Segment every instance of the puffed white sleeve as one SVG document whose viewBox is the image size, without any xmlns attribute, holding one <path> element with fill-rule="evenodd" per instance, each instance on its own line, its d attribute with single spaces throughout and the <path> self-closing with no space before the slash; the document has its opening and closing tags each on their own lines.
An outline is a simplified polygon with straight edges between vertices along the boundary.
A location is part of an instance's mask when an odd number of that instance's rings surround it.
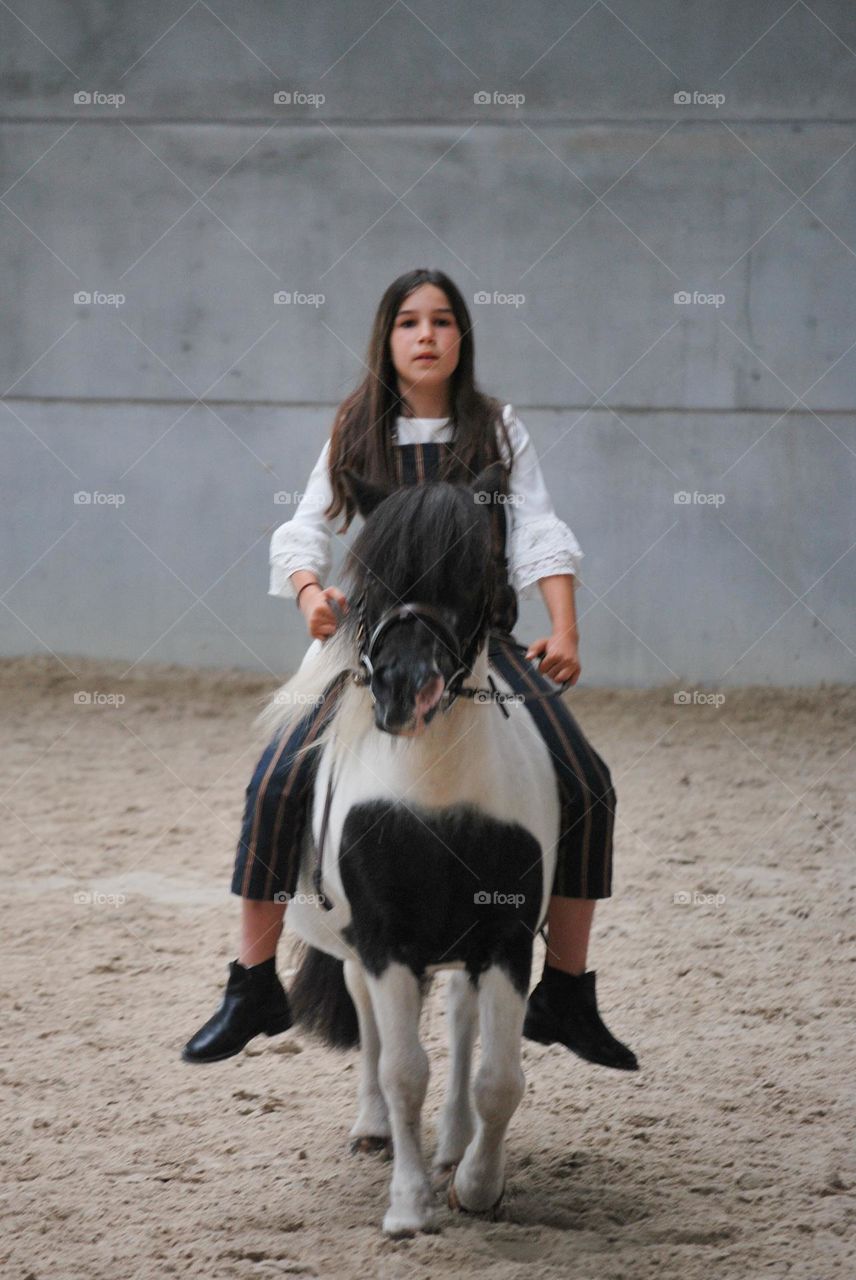
<svg viewBox="0 0 856 1280">
<path fill-rule="evenodd" d="M 556 515 L 529 433 L 511 405 L 506 405 L 504 413 L 512 448 L 512 464 L 509 482 L 509 541 L 508 558 L 511 583 L 522 598 L 534 595 L 534 586 L 541 577 L 558 574 L 578 574 L 583 553 L 571 528 Z M 507 462 L 507 450 L 503 447 L 503 454 Z"/>
<path fill-rule="evenodd" d="M 313 571 L 324 585 L 332 564 L 331 538 L 335 521 L 323 514 L 333 498 L 328 465 L 330 443 L 328 439 L 308 479 L 307 485 L 292 519 L 279 526 L 272 535 L 270 547 L 270 575 L 269 594 L 288 598 L 297 595 L 289 576 L 298 570 Z"/>
</svg>

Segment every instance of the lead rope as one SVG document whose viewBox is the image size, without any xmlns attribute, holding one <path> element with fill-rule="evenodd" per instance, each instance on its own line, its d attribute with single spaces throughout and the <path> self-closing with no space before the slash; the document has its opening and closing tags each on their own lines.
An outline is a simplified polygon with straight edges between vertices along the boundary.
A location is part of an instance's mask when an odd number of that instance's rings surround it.
<svg viewBox="0 0 856 1280">
<path fill-rule="evenodd" d="M 506 719 L 510 718 L 510 714 L 505 705 L 503 700 L 499 700 L 497 696 L 498 692 L 499 692 L 491 674 L 489 672 L 487 679 L 494 697 L 494 700 L 498 706 L 503 715 Z"/>
<path fill-rule="evenodd" d="M 313 883 L 316 893 L 321 898 L 321 904 L 325 910 L 331 910 L 333 905 L 322 891 L 323 857 L 323 852 L 333 793 L 333 769 L 331 764 L 316 853 L 316 859 L 313 877 Z"/>
</svg>

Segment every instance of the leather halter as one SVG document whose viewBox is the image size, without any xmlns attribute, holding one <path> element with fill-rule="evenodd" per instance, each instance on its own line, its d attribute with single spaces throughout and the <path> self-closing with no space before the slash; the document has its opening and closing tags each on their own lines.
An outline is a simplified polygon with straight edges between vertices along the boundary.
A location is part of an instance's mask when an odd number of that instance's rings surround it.
<svg viewBox="0 0 856 1280">
<path fill-rule="evenodd" d="M 385 611 L 367 639 L 366 616 L 366 598 L 364 592 L 359 601 L 359 621 L 357 635 L 360 668 L 353 673 L 354 684 L 367 686 L 373 703 L 377 701 L 372 686 L 374 671 L 374 661 L 380 642 L 390 627 L 400 622 L 412 620 L 422 621 L 432 633 L 454 657 L 456 669 L 445 685 L 439 706 L 445 712 L 459 695 L 469 696 L 470 692 L 460 686 L 466 676 L 472 674 L 472 662 L 476 654 L 472 651 L 476 636 L 481 632 L 488 606 L 486 601 L 476 625 L 463 644 L 438 608 L 426 603 L 418 602 L 404 602 Z"/>
</svg>

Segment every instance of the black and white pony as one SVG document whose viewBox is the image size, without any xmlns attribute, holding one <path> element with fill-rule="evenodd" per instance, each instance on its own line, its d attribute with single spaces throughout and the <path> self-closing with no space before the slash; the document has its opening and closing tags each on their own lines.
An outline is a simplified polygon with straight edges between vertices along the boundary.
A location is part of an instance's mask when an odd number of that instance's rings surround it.
<svg viewBox="0 0 856 1280">
<path fill-rule="evenodd" d="M 421 1146 L 421 1115 L 429 1074 L 429 1061 L 419 1039 L 420 1007 L 430 974 L 453 969 L 449 985 L 450 1074 L 434 1160 L 433 1186 L 449 1181 L 448 1203 L 474 1213 L 493 1209 L 504 1192 L 505 1132 L 524 1092 L 521 1039 L 535 934 L 545 918 L 554 871 L 560 816 L 554 769 L 528 710 L 498 677 L 488 690 L 487 632 L 494 577 L 487 504 L 499 493 L 500 471 L 495 463 L 468 487 L 436 481 L 385 491 L 350 473 L 347 481 L 365 523 L 344 566 L 349 609 L 336 632 L 280 691 L 263 714 L 267 727 L 288 730 L 337 675 L 347 682 L 332 723 L 309 749 L 320 753 L 298 887 L 287 911 L 286 926 L 310 945 L 291 991 L 296 1020 L 340 1047 L 360 1042 L 362 1061 L 352 1148 L 368 1150 L 393 1145 L 391 1199 L 382 1227 L 391 1236 L 435 1229 L 434 1197 Z M 481 1038 L 480 1061 L 471 1086 L 471 1059 L 477 1029 Z"/>
</svg>

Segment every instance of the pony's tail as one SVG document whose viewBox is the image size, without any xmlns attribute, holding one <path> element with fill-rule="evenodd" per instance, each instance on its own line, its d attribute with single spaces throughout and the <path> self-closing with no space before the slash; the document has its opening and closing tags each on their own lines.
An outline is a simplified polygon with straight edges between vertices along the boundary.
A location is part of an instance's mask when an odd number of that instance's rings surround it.
<svg viewBox="0 0 856 1280">
<path fill-rule="evenodd" d="M 307 1031 L 316 1034 L 332 1047 L 345 1050 L 359 1045 L 359 1028 L 356 1009 L 348 991 L 344 977 L 344 962 L 312 946 L 307 946 L 288 994 L 294 1021 Z"/>
</svg>

